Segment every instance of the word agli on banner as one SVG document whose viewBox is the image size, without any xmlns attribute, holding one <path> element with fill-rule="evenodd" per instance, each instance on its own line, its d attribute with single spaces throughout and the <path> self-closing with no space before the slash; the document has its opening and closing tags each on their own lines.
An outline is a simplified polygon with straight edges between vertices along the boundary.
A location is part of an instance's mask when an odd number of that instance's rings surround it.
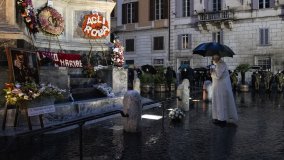
<svg viewBox="0 0 284 160">
<path fill-rule="evenodd" d="M 44 51 L 39 51 L 37 52 L 39 60 L 46 58 L 52 59 L 56 66 L 62 67 L 79 68 L 84 67 L 82 66 L 81 55 L 79 54 L 73 54 L 59 53 Z"/>
<path fill-rule="evenodd" d="M 89 14 L 84 16 L 84 20 L 82 26 L 82 30 L 85 35 L 91 38 L 95 38 L 93 39 L 105 37 L 109 35 L 110 31 L 108 22 L 105 18 L 97 12 L 93 14 Z"/>
</svg>

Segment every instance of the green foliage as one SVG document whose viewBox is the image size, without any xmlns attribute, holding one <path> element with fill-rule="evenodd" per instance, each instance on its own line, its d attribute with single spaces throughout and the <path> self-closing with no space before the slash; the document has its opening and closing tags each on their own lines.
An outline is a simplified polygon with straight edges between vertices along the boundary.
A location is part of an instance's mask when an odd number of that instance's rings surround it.
<svg viewBox="0 0 284 160">
<path fill-rule="evenodd" d="M 250 71 L 248 70 L 252 67 L 248 64 L 241 64 L 237 66 L 236 71 L 239 72 L 244 73 L 248 71 Z"/>
<path fill-rule="evenodd" d="M 153 83 L 153 75 L 147 73 L 143 73 L 140 78 L 140 82 L 143 84 L 149 84 Z"/>
<path fill-rule="evenodd" d="M 154 76 L 154 83 L 157 84 L 164 84 L 165 82 L 165 77 L 164 73 L 165 69 L 164 67 L 156 67 L 157 72 Z"/>
</svg>

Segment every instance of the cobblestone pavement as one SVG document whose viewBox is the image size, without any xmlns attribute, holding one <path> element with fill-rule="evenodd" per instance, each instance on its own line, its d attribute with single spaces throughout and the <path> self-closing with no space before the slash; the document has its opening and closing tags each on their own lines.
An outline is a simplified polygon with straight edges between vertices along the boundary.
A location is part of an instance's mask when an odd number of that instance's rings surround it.
<svg viewBox="0 0 284 160">
<path fill-rule="evenodd" d="M 190 111 L 186 113 L 185 119 L 180 123 L 176 123 L 170 122 L 167 116 L 169 111 L 165 109 L 165 118 L 158 120 L 142 119 L 143 129 L 140 134 L 129 134 L 123 132 L 121 117 L 106 120 L 96 124 L 85 126 L 83 132 L 83 149 L 82 156 L 87 160 L 110 160 L 114 159 L 135 160 L 213 160 L 279 160 L 284 159 L 284 101 L 283 94 L 256 94 L 250 92 L 246 93 L 236 93 L 236 101 L 238 108 L 239 119 L 238 127 L 226 127 L 222 128 L 211 123 L 211 105 L 200 101 L 191 102 Z M 7 160 L 21 159 L 26 160 L 74 160 L 79 159 L 80 155 L 79 144 L 79 129 L 74 129 L 61 133 L 45 134 L 40 136 L 16 138 L 8 137 L 0 139 L 0 159 Z M 143 114 L 162 115 L 162 108 L 153 108 L 143 112 Z M 167 108 L 172 108 L 176 107 L 174 101 L 164 106 Z M 199 100 L 201 95 L 197 93 L 192 95 L 193 99 Z M 156 98 L 160 97 L 165 95 L 158 95 Z"/>
</svg>

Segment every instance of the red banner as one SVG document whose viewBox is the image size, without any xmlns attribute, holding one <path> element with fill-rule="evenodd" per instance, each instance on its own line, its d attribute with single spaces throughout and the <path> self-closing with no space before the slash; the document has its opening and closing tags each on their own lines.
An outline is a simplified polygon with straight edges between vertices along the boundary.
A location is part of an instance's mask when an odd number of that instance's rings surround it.
<svg viewBox="0 0 284 160">
<path fill-rule="evenodd" d="M 63 67 L 77 68 L 81 68 L 82 67 L 81 56 L 80 54 L 73 54 L 59 53 L 44 51 L 37 51 L 39 60 L 43 59 L 44 58 L 48 58 L 52 59 L 56 66 Z"/>
</svg>

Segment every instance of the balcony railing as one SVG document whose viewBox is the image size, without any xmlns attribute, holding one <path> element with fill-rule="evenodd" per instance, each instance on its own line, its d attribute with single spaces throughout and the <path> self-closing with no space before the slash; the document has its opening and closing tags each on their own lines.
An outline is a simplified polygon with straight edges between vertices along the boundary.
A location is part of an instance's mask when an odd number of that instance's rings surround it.
<svg viewBox="0 0 284 160">
<path fill-rule="evenodd" d="M 211 12 L 205 13 L 199 13 L 198 15 L 199 21 L 211 21 L 224 20 L 233 19 L 233 12 L 228 10 L 226 10 L 224 11 Z"/>
</svg>

